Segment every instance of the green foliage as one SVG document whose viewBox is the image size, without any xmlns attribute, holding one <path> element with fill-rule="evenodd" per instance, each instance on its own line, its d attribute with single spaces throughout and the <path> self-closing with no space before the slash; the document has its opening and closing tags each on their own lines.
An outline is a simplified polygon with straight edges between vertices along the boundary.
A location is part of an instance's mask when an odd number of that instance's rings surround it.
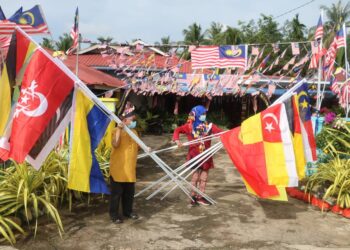
<svg viewBox="0 0 350 250">
<path fill-rule="evenodd" d="M 341 119 L 336 119 L 334 123 L 333 122 L 331 126 L 325 125 L 321 132 L 317 135 L 316 140 L 317 147 L 327 154 L 329 153 L 338 154 L 342 157 L 343 156 L 350 156 L 350 123 L 344 124 Z M 338 126 L 337 124 L 341 124 Z"/>
<path fill-rule="evenodd" d="M 69 34 L 67 33 L 65 33 L 61 36 L 59 36 L 59 40 L 55 43 L 57 50 L 66 52 L 72 45 L 73 43 L 73 41 Z"/>
<path fill-rule="evenodd" d="M 309 192 L 319 193 L 319 196 L 325 200 L 331 201 L 335 200 L 335 203 L 344 208 L 350 208 L 350 159 L 340 159 L 338 155 L 330 161 L 326 163 L 320 163 L 318 167 L 317 172 L 311 176 L 308 180 L 306 188 Z"/>
<path fill-rule="evenodd" d="M 200 24 L 194 23 L 193 24 L 188 27 L 188 28 L 183 30 L 184 40 L 185 43 L 188 44 L 198 45 L 202 44 L 206 41 L 205 36 L 206 35 L 203 31 L 202 33 L 202 28 Z"/>
</svg>

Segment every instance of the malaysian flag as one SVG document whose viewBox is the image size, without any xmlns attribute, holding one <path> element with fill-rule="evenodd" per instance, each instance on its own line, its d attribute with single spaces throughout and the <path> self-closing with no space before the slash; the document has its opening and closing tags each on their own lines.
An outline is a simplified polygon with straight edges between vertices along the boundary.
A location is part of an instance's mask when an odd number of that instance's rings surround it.
<svg viewBox="0 0 350 250">
<path fill-rule="evenodd" d="M 47 25 L 46 21 L 39 5 L 35 5 L 32 9 L 26 11 L 22 11 L 22 7 L 13 15 L 8 19 L 0 19 L 0 35 L 11 36 L 13 32 L 17 26 L 24 30 L 27 34 L 49 34 L 50 32 Z"/>
<path fill-rule="evenodd" d="M 343 27 L 337 31 L 335 39 L 336 39 L 337 48 L 345 47 L 346 43 L 344 33 L 345 33 L 344 31 L 344 27 Z"/>
<path fill-rule="evenodd" d="M 312 54 L 315 55 L 315 54 L 319 54 L 321 50 L 320 42 L 318 41 L 311 41 Z"/>
<path fill-rule="evenodd" d="M 192 67 L 193 69 L 210 68 L 226 68 L 230 67 L 235 68 L 246 68 L 247 54 L 247 45 L 239 45 L 237 46 L 202 46 L 197 48 L 191 52 Z"/>
<path fill-rule="evenodd" d="M 259 47 L 255 46 L 254 47 L 253 45 L 251 54 L 257 56 L 259 55 Z"/>
<path fill-rule="evenodd" d="M 273 51 L 274 53 L 278 53 L 280 49 L 279 46 L 279 44 L 277 43 L 273 43 L 275 44 L 272 44 Z"/>
<path fill-rule="evenodd" d="M 300 54 L 299 43 L 292 42 L 294 43 L 291 43 L 292 50 L 292 54 L 295 55 L 299 55 Z"/>
<path fill-rule="evenodd" d="M 318 54 L 312 54 L 311 61 L 309 67 L 309 69 L 317 69 L 318 67 L 318 56 L 319 58 Z"/>
<path fill-rule="evenodd" d="M 336 57 L 337 49 L 337 41 L 336 36 L 333 41 L 329 47 L 325 55 L 325 66 L 327 67 L 332 64 L 334 63 Z"/>
<path fill-rule="evenodd" d="M 258 67 L 258 71 L 262 71 L 262 69 L 266 66 L 268 61 L 269 61 L 271 53 L 267 55 L 263 60 Z"/>
<path fill-rule="evenodd" d="M 315 40 L 317 40 L 322 39 L 323 35 L 323 26 L 322 15 L 320 15 L 316 29 L 315 34 Z"/>
<path fill-rule="evenodd" d="M 1 49 L 5 49 L 9 47 L 10 45 L 11 39 L 11 35 L 10 37 L 6 36 L 4 37 L 0 37 L 0 47 Z"/>
<path fill-rule="evenodd" d="M 79 15 L 78 8 L 77 6 L 75 14 L 74 23 L 71 30 L 70 35 L 70 36 L 73 40 L 73 44 L 72 45 L 67 52 L 67 54 L 71 54 L 73 51 L 78 49 L 79 45 Z"/>
<path fill-rule="evenodd" d="M 330 80 L 331 90 L 333 93 L 338 94 L 340 93 L 340 89 L 339 86 L 338 81 L 335 76 L 332 76 Z"/>
</svg>

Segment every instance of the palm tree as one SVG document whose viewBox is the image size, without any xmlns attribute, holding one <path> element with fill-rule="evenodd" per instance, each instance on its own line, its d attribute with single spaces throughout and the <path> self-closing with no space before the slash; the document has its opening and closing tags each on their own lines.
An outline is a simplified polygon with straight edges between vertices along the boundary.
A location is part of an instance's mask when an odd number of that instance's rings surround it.
<svg viewBox="0 0 350 250">
<path fill-rule="evenodd" d="M 288 40 L 297 41 L 304 40 L 304 35 L 306 30 L 306 26 L 302 23 L 300 22 L 299 18 L 299 14 L 296 14 L 294 18 L 290 21 L 287 22 L 286 26 L 286 30 L 288 34 Z"/>
<path fill-rule="evenodd" d="M 59 37 L 59 41 L 56 42 L 56 44 L 57 50 L 62 51 L 66 51 L 72 46 L 73 42 L 73 41 L 69 34 L 68 33 L 64 33 L 63 35 Z"/>
<path fill-rule="evenodd" d="M 113 38 L 108 36 L 106 37 L 101 36 L 96 39 L 102 44 L 104 44 L 108 45 L 112 42 Z"/>
<path fill-rule="evenodd" d="M 158 44 L 160 45 L 169 45 L 171 43 L 170 36 L 166 36 L 161 38 L 161 43 Z M 162 50 L 164 52 L 168 52 L 169 50 L 169 46 L 160 46 L 160 50 Z"/>
<path fill-rule="evenodd" d="M 53 40 L 51 40 L 47 38 L 43 38 L 43 40 L 41 44 L 42 47 L 52 50 L 55 50 L 55 46 L 54 45 Z"/>
<path fill-rule="evenodd" d="M 343 7 L 342 1 L 340 0 L 336 3 L 334 3 L 329 7 L 322 5 L 321 8 L 325 11 L 326 17 L 327 15 L 328 20 L 326 23 L 327 28 L 332 31 L 336 31 L 340 28 L 343 23 L 347 23 L 350 17 L 350 2 L 347 2 Z"/>
<path fill-rule="evenodd" d="M 188 28 L 183 30 L 184 40 L 184 41 L 186 44 L 199 45 L 205 42 L 205 33 L 206 32 L 202 33 L 202 29 L 200 25 L 196 23 L 191 24 Z"/>
<path fill-rule="evenodd" d="M 228 26 L 226 30 L 222 33 L 222 40 L 221 38 L 222 43 L 220 44 L 229 45 L 234 45 L 241 44 L 242 42 L 242 35 L 240 30 L 236 28 Z"/>
<path fill-rule="evenodd" d="M 215 44 L 216 45 L 221 44 L 221 36 L 223 28 L 223 25 L 217 22 L 212 22 L 209 29 L 207 29 L 208 39 L 209 39 L 211 44 Z"/>
</svg>

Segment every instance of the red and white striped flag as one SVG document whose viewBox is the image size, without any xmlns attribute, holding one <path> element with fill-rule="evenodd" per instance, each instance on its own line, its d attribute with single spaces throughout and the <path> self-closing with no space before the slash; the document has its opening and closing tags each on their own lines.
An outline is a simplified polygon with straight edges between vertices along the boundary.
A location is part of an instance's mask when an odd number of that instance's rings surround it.
<svg viewBox="0 0 350 250">
<path fill-rule="evenodd" d="M 332 76 L 330 82 L 331 87 L 330 87 L 332 92 L 336 94 L 339 94 L 340 92 L 340 88 L 338 82 L 338 81 L 335 76 Z"/>
<path fill-rule="evenodd" d="M 291 58 L 283 68 L 283 70 L 286 70 L 284 71 L 288 70 L 288 69 L 290 65 L 294 65 L 296 58 L 296 56 L 295 56 Z"/>
<path fill-rule="evenodd" d="M 259 47 L 255 46 L 254 47 L 253 45 L 251 54 L 257 56 L 259 55 Z"/>
<path fill-rule="evenodd" d="M 208 68 L 226 68 L 230 67 L 235 68 L 246 68 L 247 60 L 246 61 L 247 49 L 247 45 L 239 45 L 237 46 L 202 46 L 197 48 L 191 52 L 191 56 L 192 66 L 193 69 Z"/>
<path fill-rule="evenodd" d="M 67 54 L 71 54 L 73 51 L 78 49 L 79 45 L 79 17 L 78 8 L 77 6 L 75 14 L 74 23 L 70 33 L 71 38 L 73 39 L 73 43 L 71 47 L 67 52 Z"/>
<path fill-rule="evenodd" d="M 319 58 L 318 54 L 313 54 L 311 58 L 311 63 L 310 61 L 309 69 L 317 69 L 318 67 L 318 58 Z"/>
<path fill-rule="evenodd" d="M 43 13 L 39 5 L 35 5 L 34 7 L 26 11 L 22 11 L 22 7 L 8 19 L 0 20 L 0 35 L 11 36 L 14 31 L 16 27 L 20 27 L 23 30 L 28 34 L 50 34 L 50 32 Z"/>
<path fill-rule="evenodd" d="M 322 39 L 323 35 L 323 26 L 322 15 L 320 15 L 316 29 L 315 34 L 315 40 L 317 40 Z"/>
<path fill-rule="evenodd" d="M 4 36 L 6 37 L 0 37 L 0 48 L 5 49 L 9 47 L 10 46 L 11 38 L 13 37 L 9 36 Z"/>
<path fill-rule="evenodd" d="M 295 55 L 299 55 L 300 54 L 299 43 L 298 43 L 293 42 L 292 44 L 291 42 L 292 51 L 292 53 L 295 57 Z"/>
<path fill-rule="evenodd" d="M 337 31 L 335 39 L 336 39 L 337 48 L 345 47 L 346 43 L 345 33 L 344 31 L 345 27 L 343 26 L 342 28 Z"/>
<path fill-rule="evenodd" d="M 319 41 L 312 41 L 311 43 L 312 53 L 313 55 L 318 54 L 320 53 L 322 48 L 321 47 Z"/>
<path fill-rule="evenodd" d="M 325 66 L 327 67 L 333 63 L 334 63 L 336 57 L 337 49 L 337 41 L 336 36 L 333 41 L 329 47 L 325 55 Z"/>
<path fill-rule="evenodd" d="M 346 81 L 341 88 L 340 92 L 340 98 L 339 102 L 341 107 L 346 108 L 350 103 L 350 81 Z"/>
</svg>

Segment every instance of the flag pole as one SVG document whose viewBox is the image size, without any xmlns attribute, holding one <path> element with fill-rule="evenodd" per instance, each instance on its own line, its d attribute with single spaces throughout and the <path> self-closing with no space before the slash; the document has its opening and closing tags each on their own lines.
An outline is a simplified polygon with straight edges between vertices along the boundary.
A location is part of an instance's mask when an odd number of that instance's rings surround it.
<svg viewBox="0 0 350 250">
<path fill-rule="evenodd" d="M 78 43 L 76 51 L 76 75 L 78 78 L 79 68 L 79 56 L 80 40 L 80 36 L 78 31 Z"/>
<path fill-rule="evenodd" d="M 322 69 L 322 58 L 323 57 L 319 58 L 318 67 L 318 77 L 317 90 L 316 107 L 318 114 L 321 107 L 321 101 L 322 103 L 321 94 L 321 87 Z M 321 36 L 319 47 L 318 46 L 318 51 L 319 53 L 321 48 L 322 50 L 323 42 L 323 38 Z M 321 14 L 322 26 L 323 24 L 323 10 L 321 10 Z"/>
<path fill-rule="evenodd" d="M 350 106 L 349 103 L 349 93 L 348 80 L 348 76 L 349 68 L 347 54 L 347 35 L 345 23 L 343 25 L 343 29 L 345 44 L 345 48 L 344 46 L 345 52 L 344 50 L 345 59 L 346 77 L 346 83 L 344 87 L 346 88 L 344 90 L 346 95 L 346 99 L 345 114 L 346 118 L 348 118 Z"/>
<path fill-rule="evenodd" d="M 81 40 L 80 39 L 79 24 L 79 20 L 80 20 L 79 16 L 79 12 L 78 12 L 77 13 L 77 18 L 76 16 L 77 20 L 77 28 L 76 26 L 77 30 L 78 42 L 76 50 L 76 75 L 78 78 L 79 68 L 79 56 L 80 44 Z M 78 10 L 78 8 L 77 6 L 77 12 Z"/>
</svg>

